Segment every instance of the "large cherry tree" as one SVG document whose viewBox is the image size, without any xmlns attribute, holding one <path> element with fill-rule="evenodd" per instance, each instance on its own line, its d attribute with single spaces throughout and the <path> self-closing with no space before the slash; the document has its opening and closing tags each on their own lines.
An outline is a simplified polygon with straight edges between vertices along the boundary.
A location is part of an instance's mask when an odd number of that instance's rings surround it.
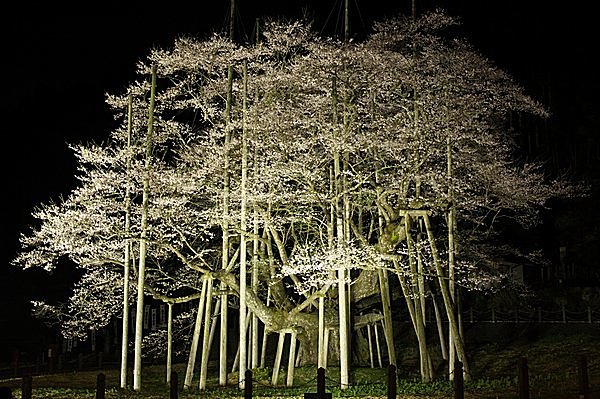
<svg viewBox="0 0 600 399">
<path fill-rule="evenodd" d="M 449 359 L 448 374 L 453 375 L 455 358 L 462 362 L 468 377 L 469 366 L 456 307 L 462 287 L 497 287 L 502 280 L 496 266 L 500 255 L 488 241 L 500 218 L 508 218 L 519 224 L 532 224 L 551 196 L 570 194 L 566 185 L 548 181 L 539 165 L 522 163 L 508 125 L 511 113 L 522 112 L 544 117 L 547 112 L 508 76 L 461 39 L 448 33 L 457 22 L 443 13 L 431 13 L 416 19 L 395 19 L 376 23 L 373 34 L 361 43 L 345 43 L 319 36 L 301 22 L 266 24 L 258 42 L 239 46 L 218 34 L 203 40 L 181 37 L 169 50 L 155 50 L 138 66 L 142 79 L 107 99 L 122 123 L 104 144 L 74 146 L 80 165 L 81 186 L 59 203 L 41 206 L 35 214 L 41 224 L 22 239 L 23 250 L 15 262 L 25 267 L 50 267 L 66 256 L 85 274 L 61 315 L 69 332 L 97 326 L 120 313 L 111 305 L 123 292 L 113 283 L 126 265 L 124 246 L 137 259 L 142 240 L 147 246 L 146 293 L 168 302 L 199 300 L 186 380 L 189 386 L 199 339 L 203 336 L 200 388 L 205 386 L 213 308 L 219 304 L 222 313 L 231 305 L 240 310 L 242 344 L 248 327 L 253 348 L 257 348 L 258 331 L 291 335 L 290 353 L 294 354 L 297 338 L 302 362 L 326 365 L 328 361 L 340 364 L 342 388 L 347 387 L 351 359 L 349 338 L 363 327 L 383 323 L 389 363 L 396 363 L 391 300 L 392 278 L 396 278 L 418 340 L 422 379 L 433 378 L 425 314 L 431 305 L 449 321 L 449 332 L 436 323 L 443 355 Z M 143 167 L 150 73 L 154 66 L 158 72 L 151 167 Z M 245 343 L 236 356 L 239 371 L 258 363 L 258 349 L 247 354 Z M 149 179 L 147 229 L 142 235 L 141 204 L 144 179 Z M 106 319 L 75 310 L 91 302 Z M 276 383 L 282 345 L 278 346 L 273 379 Z M 287 383 L 292 383 L 295 357 L 290 358 Z M 220 362 L 228 365 L 227 346 L 222 344 Z M 126 118 L 129 98 L 134 97 L 132 119 Z"/>
</svg>

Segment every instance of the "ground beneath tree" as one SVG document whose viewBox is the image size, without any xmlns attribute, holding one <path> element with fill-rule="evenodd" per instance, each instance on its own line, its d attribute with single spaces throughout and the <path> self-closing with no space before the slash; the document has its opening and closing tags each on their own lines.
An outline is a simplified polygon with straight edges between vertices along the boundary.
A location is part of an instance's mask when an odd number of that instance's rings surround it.
<svg viewBox="0 0 600 399">
<path fill-rule="evenodd" d="M 579 367 L 582 357 L 586 357 L 592 399 L 600 398 L 600 327 L 596 324 L 564 325 L 497 325 L 465 327 L 473 380 L 466 385 L 465 398 L 518 398 L 517 381 L 519 359 L 527 358 L 531 398 L 549 398 L 574 399 L 579 398 Z M 33 381 L 33 398 L 59 398 L 66 399 L 95 398 L 96 375 L 101 372 L 106 375 L 106 398 L 126 398 L 149 399 L 168 397 L 164 368 L 161 364 L 144 368 L 143 380 L 144 388 L 139 393 L 118 389 L 118 370 L 114 368 L 82 372 L 34 376 Z M 398 344 L 407 346 L 399 351 L 398 384 L 398 397 L 403 399 L 416 398 L 422 399 L 452 397 L 452 385 L 445 379 L 445 364 L 437 355 L 433 356 L 439 372 L 439 379 L 430 384 L 418 383 L 418 360 L 414 347 L 409 346 L 412 339 L 408 333 Z M 254 370 L 254 392 L 256 397 L 272 398 L 277 397 L 302 398 L 304 392 L 316 392 L 316 371 L 314 367 L 303 367 L 295 370 L 294 381 L 296 389 L 285 388 L 286 371 L 282 369 L 279 379 L 279 386 L 275 388 L 269 386 L 271 368 Z M 327 388 L 337 397 L 386 398 L 386 369 L 364 367 L 353 370 L 351 389 L 342 393 L 337 390 L 338 373 L 336 367 L 329 367 L 327 373 Z M 195 388 L 180 393 L 180 398 L 217 397 L 241 397 L 241 392 L 235 387 L 236 375 L 231 375 L 231 385 L 228 389 L 217 388 L 216 365 L 212 361 L 208 384 L 210 391 L 202 393 Z M 21 379 L 0 379 L 0 386 L 11 387 L 15 398 L 21 397 Z M 185 369 L 185 364 L 176 364 L 175 368 L 182 382 Z M 431 345 L 432 353 L 437 353 L 436 348 Z"/>
</svg>

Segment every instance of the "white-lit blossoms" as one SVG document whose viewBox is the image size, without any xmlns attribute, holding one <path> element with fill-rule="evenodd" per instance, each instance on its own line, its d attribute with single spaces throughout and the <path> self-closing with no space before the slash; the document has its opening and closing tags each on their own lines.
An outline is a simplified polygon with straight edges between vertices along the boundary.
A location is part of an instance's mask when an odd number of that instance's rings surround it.
<svg viewBox="0 0 600 399">
<path fill-rule="evenodd" d="M 503 280 L 496 263 L 508 254 L 494 233 L 500 220 L 527 226 L 534 223 L 549 197 L 570 194 L 570 186 L 562 182 L 548 182 L 539 164 L 525 164 L 514 156 L 516 149 L 508 120 L 512 112 L 546 117 L 546 110 L 529 96 L 508 76 L 461 39 L 448 36 L 448 29 L 457 22 L 443 13 L 431 13 L 416 19 L 394 19 L 376 24 L 374 33 L 363 42 L 349 44 L 318 36 L 302 23 L 268 23 L 257 44 L 237 45 L 217 34 L 204 40 L 176 39 L 171 49 L 154 49 L 139 67 L 140 79 L 118 94 L 108 95 L 107 101 L 121 122 L 104 144 L 73 146 L 79 163 L 80 186 L 59 203 L 42 206 L 35 214 L 41 224 L 22 238 L 23 249 L 15 262 L 24 267 L 39 266 L 49 269 L 66 256 L 83 271 L 82 285 L 64 308 L 86 328 L 102 323 L 93 315 L 78 311 L 87 300 L 99 301 L 91 309 L 107 318 L 116 315 L 109 311 L 119 293 L 112 285 L 102 283 L 104 273 L 116 279 L 124 265 L 123 244 L 130 242 L 132 259 L 139 259 L 142 182 L 148 177 L 148 218 L 145 290 L 159 299 L 172 301 L 199 293 L 203 276 L 214 278 L 238 293 L 242 234 L 256 290 L 247 290 L 248 307 L 272 331 L 295 331 L 304 343 L 316 339 L 315 293 L 343 282 L 355 285 L 354 301 L 380 295 L 379 286 L 361 275 L 383 270 L 397 273 L 391 289 L 401 280 L 405 303 L 439 293 L 438 266 L 446 274 L 449 267 L 449 209 L 455 212 L 457 224 L 453 237 L 457 242 L 455 282 L 467 288 L 495 289 Z M 148 81 L 151 64 L 158 68 L 152 163 L 144 169 Z M 133 96 L 132 135 L 130 139 L 125 110 L 129 93 Z M 129 232 L 124 230 L 127 192 L 131 199 Z M 223 230 L 227 231 L 227 256 L 223 263 Z M 308 357 L 314 345 L 301 345 Z M 432 225 L 426 232 L 423 214 Z"/>
<path fill-rule="evenodd" d="M 355 243 L 348 243 L 348 245 L 336 245 L 329 249 L 302 245 L 295 249 L 287 264 L 283 265 L 281 269 L 281 277 L 294 275 L 300 278 L 302 283 L 292 286 L 298 293 L 304 294 L 314 289 L 319 289 L 326 285 L 335 285 L 340 282 L 335 273 L 342 265 L 347 271 L 375 270 L 385 267 L 385 259 L 371 247 L 360 246 Z M 349 273 L 344 282 L 349 284 L 353 283 Z"/>
</svg>

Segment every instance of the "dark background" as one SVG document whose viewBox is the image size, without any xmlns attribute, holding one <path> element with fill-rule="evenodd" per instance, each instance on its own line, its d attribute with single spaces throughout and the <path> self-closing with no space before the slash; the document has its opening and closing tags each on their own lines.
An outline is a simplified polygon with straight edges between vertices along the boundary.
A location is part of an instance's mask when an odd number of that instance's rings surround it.
<svg viewBox="0 0 600 399">
<path fill-rule="evenodd" d="M 32 221 L 30 215 L 35 205 L 67 194 L 74 184 L 75 163 L 66 143 L 104 139 L 112 127 L 112 118 L 104 104 L 104 92 L 119 91 L 135 78 L 135 64 L 153 47 L 168 47 L 180 34 L 201 35 L 214 31 L 225 32 L 228 28 L 229 0 L 197 1 L 171 1 L 158 4 L 142 3 L 80 2 L 81 6 L 24 1 L 3 12 L 2 81 L 2 157 L 4 176 L 3 186 L 2 249 L 0 271 L 0 363 L 8 360 L 7 348 L 14 345 L 35 344 L 44 332 L 39 322 L 29 319 L 30 301 L 36 297 L 59 296 L 67 291 L 68 269 L 59 269 L 52 274 L 36 270 L 23 271 L 9 265 L 18 247 L 18 236 Z M 598 136 L 599 121 L 597 21 L 587 1 L 553 2 L 533 0 L 488 0 L 436 1 L 417 1 L 419 12 L 439 5 L 463 20 L 463 34 L 486 56 L 514 76 L 527 92 L 549 107 L 552 117 L 544 123 L 533 127 L 539 134 L 537 143 L 522 142 L 531 156 L 547 159 L 554 174 L 563 171 L 574 177 L 597 181 L 600 152 Z M 314 28 L 328 34 L 342 34 L 342 0 L 238 1 L 236 28 L 238 37 L 251 35 L 256 17 L 277 16 L 296 18 L 306 15 L 314 20 Z M 410 1 L 350 0 L 351 35 L 366 35 L 373 20 L 410 12 Z M 593 208 L 593 200 L 585 203 L 571 219 L 576 234 L 586 235 L 594 227 L 587 211 Z"/>
</svg>

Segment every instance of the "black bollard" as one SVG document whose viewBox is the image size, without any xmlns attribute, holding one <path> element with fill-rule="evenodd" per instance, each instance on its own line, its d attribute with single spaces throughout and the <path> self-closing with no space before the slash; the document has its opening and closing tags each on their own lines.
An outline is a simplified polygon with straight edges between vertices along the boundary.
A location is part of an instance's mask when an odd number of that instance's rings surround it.
<svg viewBox="0 0 600 399">
<path fill-rule="evenodd" d="M 12 390 L 10 387 L 0 386 L 0 399 L 13 399 Z"/>
<path fill-rule="evenodd" d="M 22 382 L 22 399 L 32 399 L 32 377 L 29 375 L 23 377 Z"/>
<path fill-rule="evenodd" d="M 319 367 L 317 371 L 317 396 L 319 399 L 323 399 L 325 396 L 325 370 L 323 367 Z"/>
<path fill-rule="evenodd" d="M 171 372 L 170 383 L 170 394 L 169 398 L 172 399 L 178 399 L 178 377 L 177 372 L 173 371 Z"/>
<path fill-rule="evenodd" d="M 326 386 L 325 381 L 325 376 L 326 370 L 322 367 L 317 368 L 317 392 L 305 393 L 304 395 L 304 399 L 332 399 L 332 393 L 325 393 Z"/>
<path fill-rule="evenodd" d="M 95 398 L 98 399 L 105 399 L 105 376 L 102 372 L 97 375 L 96 394 Z"/>
<path fill-rule="evenodd" d="M 454 389 L 455 393 L 454 398 L 457 399 L 464 399 L 464 382 L 463 367 L 463 363 L 459 361 L 456 361 L 454 371 Z"/>
<path fill-rule="evenodd" d="M 387 378 L 387 398 L 390 399 L 396 399 L 397 394 L 396 371 L 396 366 L 392 364 L 391 363 L 388 367 Z"/>
<path fill-rule="evenodd" d="M 250 369 L 246 369 L 245 373 L 244 390 L 244 398 L 247 399 L 252 399 L 252 387 L 253 383 L 252 378 L 252 370 Z"/>
<path fill-rule="evenodd" d="M 586 356 L 581 356 L 579 360 L 579 368 L 578 372 L 579 382 L 579 392 L 580 398 L 585 399 L 589 399 L 589 380 L 587 360 Z"/>
<path fill-rule="evenodd" d="M 519 379 L 518 377 L 519 385 L 519 399 L 529 399 L 529 386 L 528 369 L 527 358 L 521 358 L 519 362 Z"/>
</svg>

